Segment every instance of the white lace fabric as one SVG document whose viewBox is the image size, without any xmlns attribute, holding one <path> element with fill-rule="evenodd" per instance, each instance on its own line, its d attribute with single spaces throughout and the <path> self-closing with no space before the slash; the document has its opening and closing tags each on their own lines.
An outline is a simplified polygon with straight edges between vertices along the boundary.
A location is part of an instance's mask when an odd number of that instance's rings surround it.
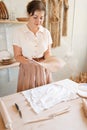
<svg viewBox="0 0 87 130">
<path fill-rule="evenodd" d="M 76 83 L 68 79 L 67 79 L 57 82 L 46 85 L 39 87 L 29 90 L 25 91 L 22 92 L 25 97 L 30 104 L 33 109 L 36 113 L 40 113 L 40 112 L 49 108 L 52 107 L 58 103 L 65 101 L 71 100 L 77 98 L 78 96 L 76 95 L 78 88 L 78 83 Z"/>
</svg>

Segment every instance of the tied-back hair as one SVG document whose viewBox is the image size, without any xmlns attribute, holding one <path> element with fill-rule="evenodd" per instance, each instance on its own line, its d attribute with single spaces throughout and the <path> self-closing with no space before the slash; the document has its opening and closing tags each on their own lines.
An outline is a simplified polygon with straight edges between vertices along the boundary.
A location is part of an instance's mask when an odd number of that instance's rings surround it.
<svg viewBox="0 0 87 130">
<path fill-rule="evenodd" d="M 46 15 L 46 11 L 45 4 L 40 0 L 33 0 L 27 4 L 27 13 L 33 15 L 34 15 L 34 13 L 36 10 L 43 11 L 45 12 L 45 16 Z"/>
</svg>

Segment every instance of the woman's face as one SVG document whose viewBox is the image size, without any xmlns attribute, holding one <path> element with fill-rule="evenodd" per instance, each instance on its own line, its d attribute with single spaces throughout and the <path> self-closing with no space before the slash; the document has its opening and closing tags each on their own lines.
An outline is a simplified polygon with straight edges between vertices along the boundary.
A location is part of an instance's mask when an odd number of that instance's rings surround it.
<svg viewBox="0 0 87 130">
<path fill-rule="evenodd" d="M 29 24 L 33 27 L 39 27 L 39 25 L 42 25 L 44 21 L 44 17 L 45 13 L 44 11 L 38 11 L 38 10 L 34 12 L 34 15 L 31 15 L 30 13 L 29 18 Z"/>
</svg>

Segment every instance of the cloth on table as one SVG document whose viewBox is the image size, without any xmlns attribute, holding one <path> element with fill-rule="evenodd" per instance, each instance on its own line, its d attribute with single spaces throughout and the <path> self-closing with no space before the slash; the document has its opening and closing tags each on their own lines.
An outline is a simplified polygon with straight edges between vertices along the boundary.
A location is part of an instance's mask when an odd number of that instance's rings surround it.
<svg viewBox="0 0 87 130">
<path fill-rule="evenodd" d="M 49 108 L 57 104 L 58 103 L 63 102 L 61 101 L 66 101 L 77 98 L 78 96 L 76 95 L 78 87 L 78 83 L 76 83 L 70 80 L 66 79 L 66 80 L 59 82 L 53 83 L 46 85 L 45 85 L 42 87 L 40 87 L 33 89 L 22 92 L 25 97 L 30 104 L 33 109 L 36 113 L 40 113 L 40 112 Z"/>
</svg>

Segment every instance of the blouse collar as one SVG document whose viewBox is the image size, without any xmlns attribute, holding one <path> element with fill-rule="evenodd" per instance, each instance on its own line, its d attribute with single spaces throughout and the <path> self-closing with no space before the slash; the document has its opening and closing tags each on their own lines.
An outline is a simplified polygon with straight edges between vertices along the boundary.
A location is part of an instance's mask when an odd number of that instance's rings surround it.
<svg viewBox="0 0 87 130">
<path fill-rule="evenodd" d="M 27 24 L 25 24 L 24 28 L 24 32 L 29 32 L 30 31 L 27 26 Z M 44 28 L 44 27 L 40 25 L 39 28 L 38 32 L 43 32 Z"/>
</svg>

